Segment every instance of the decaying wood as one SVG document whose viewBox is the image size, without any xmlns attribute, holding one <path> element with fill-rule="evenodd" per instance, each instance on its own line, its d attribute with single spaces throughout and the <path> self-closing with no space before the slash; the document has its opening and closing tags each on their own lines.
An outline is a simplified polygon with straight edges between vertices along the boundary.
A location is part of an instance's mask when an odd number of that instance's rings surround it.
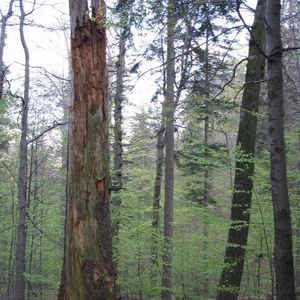
<svg viewBox="0 0 300 300">
<path fill-rule="evenodd" d="M 105 5 L 103 1 L 92 1 L 92 6 L 88 7 L 87 1 L 70 0 L 71 26 L 71 53 L 73 72 L 73 88 L 72 103 L 70 109 L 68 181 L 66 216 L 66 237 L 64 263 L 60 293 L 58 299 L 115 299 L 114 293 L 115 287 L 115 276 L 112 264 L 112 242 L 111 225 L 109 205 L 110 201 L 109 184 L 108 124 L 107 82 L 106 67 L 106 36 L 104 22 L 104 15 Z M 87 10 L 92 10 L 89 15 Z"/>
</svg>

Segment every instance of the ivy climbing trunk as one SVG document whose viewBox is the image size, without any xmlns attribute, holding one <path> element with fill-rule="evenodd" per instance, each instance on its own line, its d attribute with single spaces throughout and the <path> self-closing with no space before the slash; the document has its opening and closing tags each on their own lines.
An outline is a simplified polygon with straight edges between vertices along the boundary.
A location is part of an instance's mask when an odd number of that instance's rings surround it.
<svg viewBox="0 0 300 300">
<path fill-rule="evenodd" d="M 257 125 L 257 114 L 259 106 L 260 88 L 260 80 L 263 79 L 265 62 L 265 58 L 261 52 L 265 50 L 264 18 L 265 4 L 265 0 L 258 0 L 255 15 L 254 23 L 252 27 L 251 36 L 249 43 L 249 51 L 248 62 L 245 79 L 245 85 L 241 104 L 240 119 L 237 142 L 234 187 L 232 198 L 231 213 L 231 224 L 228 235 L 228 242 L 225 253 L 224 264 L 219 283 L 217 300 L 236 300 L 239 292 L 243 271 L 249 227 L 253 185 L 254 165 L 255 144 Z"/>
<path fill-rule="evenodd" d="M 287 184 L 286 161 L 286 155 L 284 133 L 284 106 L 283 83 L 282 60 L 283 49 L 282 45 L 280 20 L 281 12 L 281 0 L 266 0 L 266 34 L 268 61 L 268 102 L 269 110 L 270 162 L 271 170 L 270 174 L 273 206 L 275 234 L 274 249 L 275 274 L 276 282 L 276 294 L 278 300 L 283 300 L 287 299 L 292 300 L 296 299 L 295 294 L 293 255 L 291 215 Z"/>
<path fill-rule="evenodd" d="M 110 212 L 110 194 L 109 190 L 110 180 L 109 167 L 108 110 L 107 87 L 106 54 L 105 1 L 97 0 L 91 0 L 91 6 L 85 1 L 70 0 L 71 32 L 71 56 L 73 72 L 73 92 L 70 110 L 68 177 L 66 216 L 66 228 L 65 249 L 61 285 L 58 299 L 62 300 L 85 299 L 115 299 L 115 274 L 112 262 L 112 236 Z"/>
<path fill-rule="evenodd" d="M 165 245 L 163 252 L 162 288 L 161 299 L 168 300 L 172 299 L 172 250 L 173 224 L 173 208 L 174 186 L 174 96 L 175 74 L 175 65 L 174 58 L 175 60 L 174 42 L 175 14 L 174 10 L 175 6 L 175 0 L 168 0 L 167 4 L 168 8 L 167 33 L 167 86 L 164 111 L 165 131 L 165 135 L 164 139 L 165 143 L 165 194 L 164 217 L 164 239 Z"/>
</svg>

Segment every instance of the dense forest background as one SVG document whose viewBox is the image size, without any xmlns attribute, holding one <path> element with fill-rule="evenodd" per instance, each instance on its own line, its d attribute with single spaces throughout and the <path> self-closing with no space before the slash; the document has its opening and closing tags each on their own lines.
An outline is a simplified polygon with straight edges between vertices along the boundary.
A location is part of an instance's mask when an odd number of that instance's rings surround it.
<svg viewBox="0 0 300 300">
<path fill-rule="evenodd" d="M 106 18 L 103 22 L 108 38 L 107 55 L 110 149 L 111 201 L 114 265 L 117 275 L 118 293 L 126 299 L 168 299 L 160 296 L 165 287 L 175 299 L 214 299 L 218 291 L 231 220 L 232 196 L 237 188 L 234 183 L 238 161 L 254 164 L 252 203 L 246 210 L 251 216 L 247 243 L 242 247 L 246 252 L 239 295 L 240 299 L 272 299 L 276 293 L 274 261 L 274 221 L 270 177 L 270 162 L 268 112 L 267 67 L 262 70 L 264 76 L 256 82 L 245 82 L 254 17 L 258 12 L 254 1 L 175 1 L 172 15 L 169 1 L 106 0 Z M 20 215 L 25 219 L 26 239 L 23 243 L 26 299 L 56 299 L 61 281 L 61 272 L 63 259 L 68 153 L 68 128 L 70 99 L 72 94 L 70 67 L 70 33 L 68 0 L 27 1 L 1 1 L 0 96 L 0 299 L 17 299 L 15 295 L 18 279 Z M 287 167 L 287 181 L 292 219 L 293 249 L 296 289 L 300 289 L 299 148 L 299 96 L 300 64 L 297 49 L 300 24 L 300 2 L 296 0 L 282 0 L 281 29 L 283 46 L 294 50 L 283 53 L 284 120 Z M 259 84 L 259 112 L 252 112 L 257 121 L 255 157 L 245 155 L 237 142 L 240 120 L 245 106 L 241 109 L 243 91 L 251 84 Z M 166 166 L 171 153 L 174 163 L 173 179 L 169 181 Z M 173 129 L 173 145 L 168 147 L 168 125 Z M 171 289 L 163 279 L 171 269 L 172 275 Z M 173 83 L 169 81 L 171 70 L 172 61 L 175 74 Z M 169 184 L 174 178 L 173 195 L 169 195 Z M 22 181 L 25 187 L 23 201 L 20 205 Z M 170 52 L 170 38 L 172 30 L 174 50 Z M 167 101 L 173 85 L 173 103 Z M 25 125 L 24 107 L 27 107 L 28 118 Z M 93 5 L 85 13 L 92 16 Z M 251 128 L 244 128 L 240 134 L 245 134 Z M 172 124 L 165 122 L 171 115 Z M 173 199 L 166 203 L 163 199 Z"/>
</svg>

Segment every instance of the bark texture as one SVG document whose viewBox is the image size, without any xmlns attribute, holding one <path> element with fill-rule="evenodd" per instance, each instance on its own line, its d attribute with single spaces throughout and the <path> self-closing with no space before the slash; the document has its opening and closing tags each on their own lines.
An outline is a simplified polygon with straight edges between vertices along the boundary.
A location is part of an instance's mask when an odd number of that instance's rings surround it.
<svg viewBox="0 0 300 300">
<path fill-rule="evenodd" d="M 252 32 L 251 38 L 249 42 L 249 53 L 248 62 L 245 79 L 245 86 L 242 99 L 239 128 L 238 132 L 234 187 L 232 198 L 231 215 L 231 224 L 228 235 L 228 244 L 226 248 L 224 262 L 225 265 L 222 271 L 220 279 L 217 300 L 236 300 L 239 292 L 243 271 L 249 227 L 252 196 L 254 168 L 254 158 L 257 123 L 257 114 L 259 106 L 260 89 L 260 85 L 259 81 L 263 78 L 264 74 L 265 58 L 259 50 L 257 46 L 263 51 L 265 50 L 264 18 L 265 4 L 265 0 L 258 0 Z"/>
<path fill-rule="evenodd" d="M 164 113 L 165 123 L 165 138 L 164 136 L 166 157 L 165 160 L 165 196 L 164 219 L 164 235 L 165 247 L 163 255 L 162 288 L 161 299 L 168 300 L 172 299 L 172 250 L 173 224 L 173 206 L 174 184 L 174 108 L 174 95 L 175 75 L 174 60 L 175 56 L 174 45 L 174 41 L 175 15 L 174 11 L 175 5 L 175 0 L 168 0 L 168 13 L 167 36 L 167 87 Z"/>
<path fill-rule="evenodd" d="M 277 300 L 282 300 L 287 299 L 291 300 L 295 299 L 294 269 L 293 260 L 292 232 L 290 207 L 287 184 L 286 163 L 286 155 L 284 135 L 284 104 L 283 85 L 282 60 L 283 46 L 282 48 L 280 21 L 281 9 L 280 0 L 266 0 L 266 24 L 268 63 L 268 94 L 269 116 L 270 154 L 270 160 L 271 170 L 270 174 L 272 194 L 275 233 L 274 252 L 276 287 Z"/>
<path fill-rule="evenodd" d="M 73 71 L 73 92 L 70 110 L 68 181 L 66 215 L 66 233 L 64 263 L 60 291 L 58 299 L 107 299 L 115 299 L 115 275 L 112 263 L 112 238 L 110 212 L 110 195 L 109 188 L 110 182 L 108 144 L 108 111 L 107 88 L 106 59 L 106 51 L 105 12 L 105 3 L 100 0 L 92 1 L 90 8 L 86 1 L 70 0 L 71 30 L 71 55 Z M 90 16 L 86 13 L 91 8 Z"/>
<path fill-rule="evenodd" d="M 19 214 L 18 219 L 16 249 L 16 262 L 15 285 L 15 299 L 20 300 L 25 299 L 25 282 L 24 273 L 26 269 L 26 252 L 27 230 L 26 225 L 27 203 L 27 160 L 28 156 L 27 145 L 28 121 L 29 88 L 30 86 L 30 68 L 29 64 L 30 62 L 29 49 L 28 49 L 25 37 L 24 30 L 26 15 L 23 4 L 23 0 L 19 0 L 21 13 L 20 20 L 20 38 L 24 52 L 25 60 L 24 69 L 25 67 L 24 82 L 24 95 L 22 99 L 21 131 L 20 145 L 19 162 L 18 185 L 18 210 Z"/>
<path fill-rule="evenodd" d="M 125 28 L 121 33 L 119 39 L 119 49 L 118 60 L 116 64 L 117 79 L 116 86 L 116 92 L 114 100 L 115 107 L 114 108 L 114 161 L 114 168 L 113 185 L 114 189 L 119 190 L 122 188 L 122 175 L 123 155 L 122 132 L 122 108 L 124 97 L 124 87 L 125 65 L 126 39 Z M 119 207 L 119 202 L 115 204 Z"/>
<path fill-rule="evenodd" d="M 119 48 L 118 59 L 116 63 L 116 91 L 114 99 L 114 123 L 114 167 L 113 186 L 114 190 L 121 190 L 123 185 L 122 180 L 123 150 L 122 136 L 123 138 L 122 125 L 123 115 L 122 111 L 124 99 L 124 83 L 126 71 L 126 67 L 125 63 L 126 57 L 126 43 L 130 38 L 131 34 L 130 27 L 130 11 L 133 4 L 134 0 L 118 0 L 117 7 L 117 11 L 119 14 L 120 29 L 119 38 Z M 117 206 L 120 205 L 116 202 Z"/>
<path fill-rule="evenodd" d="M 119 0 L 117 5 L 118 9 L 120 26 L 119 41 L 119 48 L 118 59 L 116 63 L 116 88 L 114 100 L 114 144 L 113 173 L 113 180 L 112 191 L 114 191 L 112 201 L 113 206 L 112 209 L 114 219 L 113 222 L 113 233 L 115 245 L 117 245 L 119 240 L 120 214 L 120 209 L 122 201 L 122 197 L 120 192 L 123 187 L 122 173 L 123 163 L 123 133 L 122 129 L 123 113 L 124 91 L 124 83 L 126 71 L 125 61 L 126 57 L 126 43 L 130 36 L 130 8 L 133 0 Z M 118 263 L 116 258 L 114 262 L 116 272 L 117 270 Z M 118 257 L 117 252 L 119 248 L 115 247 L 115 257 Z"/>
<path fill-rule="evenodd" d="M 154 191 L 152 213 L 152 234 L 151 257 L 151 288 L 152 296 L 154 296 L 157 289 L 158 279 L 159 269 L 158 271 L 159 265 L 159 253 L 158 248 L 159 250 L 160 230 L 160 219 L 161 187 L 163 175 L 164 151 L 164 127 L 163 122 L 157 134 L 156 155 L 156 171 L 154 187 Z"/>
</svg>

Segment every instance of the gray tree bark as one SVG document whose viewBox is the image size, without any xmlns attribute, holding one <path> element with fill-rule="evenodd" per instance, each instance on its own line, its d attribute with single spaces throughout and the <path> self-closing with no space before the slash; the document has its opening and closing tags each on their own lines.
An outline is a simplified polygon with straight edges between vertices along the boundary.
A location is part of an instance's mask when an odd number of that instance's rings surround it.
<svg viewBox="0 0 300 300">
<path fill-rule="evenodd" d="M 174 13 L 175 1 L 173 0 L 168 0 L 167 4 L 168 8 L 167 39 L 167 85 L 165 105 L 164 109 L 165 113 L 164 117 L 165 121 L 165 135 L 164 139 L 165 143 L 165 195 L 164 218 L 164 237 L 165 247 L 163 251 L 162 290 L 161 299 L 168 300 L 172 299 L 172 249 L 173 227 L 173 208 L 174 186 L 174 96 L 175 74 L 175 64 L 174 60 L 175 56 L 174 45 L 175 11 Z"/>
<path fill-rule="evenodd" d="M 120 26 L 119 41 L 119 48 L 118 59 L 116 63 L 116 88 L 114 100 L 114 141 L 113 146 L 114 152 L 113 163 L 112 206 L 113 222 L 112 227 L 113 231 L 114 245 L 117 246 L 119 242 L 120 214 L 120 209 L 122 201 L 121 191 L 123 187 L 122 171 L 123 165 L 123 132 L 122 128 L 123 114 L 124 90 L 124 84 L 126 71 L 126 67 L 125 63 L 126 59 L 126 43 L 130 34 L 130 21 L 129 19 L 132 0 L 119 0 L 117 5 L 119 8 L 119 22 Z M 118 247 L 114 247 L 114 258 L 115 256 L 114 264 L 115 272 L 118 273 Z"/>
<path fill-rule="evenodd" d="M 151 274 L 151 287 L 154 294 L 157 287 L 157 278 L 159 262 L 159 256 L 158 251 L 160 234 L 159 230 L 160 224 L 160 210 L 161 190 L 161 186 L 163 175 L 164 151 L 164 131 L 165 133 L 163 122 L 157 134 L 156 155 L 156 173 L 154 187 L 154 192 L 152 212 L 152 234 L 151 257 L 151 265 L 152 269 Z"/>
<path fill-rule="evenodd" d="M 296 299 L 295 294 L 293 255 L 291 215 L 287 184 L 286 163 L 286 156 L 284 132 L 284 104 L 283 85 L 282 58 L 283 50 L 281 36 L 281 22 L 280 18 L 281 14 L 281 5 L 280 0 L 266 0 L 266 34 L 268 61 L 268 71 L 267 75 L 268 81 L 269 128 L 270 144 L 270 160 L 271 170 L 270 174 L 273 206 L 275 234 L 274 251 L 275 272 L 276 284 L 276 294 L 278 300 L 291 300 Z"/>
<path fill-rule="evenodd" d="M 24 95 L 22 99 L 21 131 L 20 145 L 19 162 L 18 189 L 18 210 L 19 214 L 18 219 L 17 233 L 16 250 L 16 262 L 15 285 L 15 297 L 17 300 L 21 300 L 25 299 L 25 282 L 24 273 L 26 269 L 26 242 L 27 238 L 26 223 L 27 205 L 26 201 L 27 197 L 27 189 L 26 185 L 27 177 L 27 159 L 28 155 L 27 150 L 28 117 L 29 92 L 30 84 L 30 61 L 29 50 L 26 41 L 24 31 L 25 21 L 27 14 L 24 10 L 23 0 L 19 0 L 21 14 L 20 19 L 20 37 L 25 57 L 25 62 L 24 66 L 25 70 L 24 79 Z"/>
<path fill-rule="evenodd" d="M 242 278 L 248 236 L 252 198 L 255 146 L 257 123 L 257 114 L 259 106 L 260 90 L 260 81 L 264 75 L 265 58 L 261 52 L 265 50 L 264 18 L 265 4 L 265 0 L 258 0 L 255 14 L 255 18 L 251 33 L 251 38 L 249 42 L 249 49 L 248 62 L 245 79 L 245 85 L 241 105 L 240 120 L 237 141 L 237 149 L 235 170 L 234 189 L 232 197 L 231 214 L 231 224 L 228 235 L 228 242 L 225 253 L 224 262 L 225 265 L 222 271 L 218 287 L 217 300 L 237 300 Z"/>
<path fill-rule="evenodd" d="M 116 93 L 114 99 L 114 123 L 114 164 L 113 185 L 114 189 L 119 190 L 122 188 L 122 175 L 123 155 L 122 132 L 122 108 L 124 97 L 124 78 L 126 71 L 125 61 L 126 47 L 126 40 L 127 42 L 130 27 L 128 17 L 129 19 L 129 2 L 127 5 L 127 1 L 119 0 L 118 6 L 121 6 L 120 10 L 120 27 L 119 44 L 119 48 L 118 59 L 116 63 Z M 115 205 L 119 206 L 120 204 L 116 202 Z"/>
<path fill-rule="evenodd" d="M 122 187 L 122 173 L 123 155 L 122 132 L 122 106 L 124 98 L 124 86 L 125 64 L 125 51 L 126 53 L 125 42 L 126 42 L 125 37 L 121 34 L 119 38 L 119 51 L 118 60 L 116 64 L 117 78 L 116 94 L 114 100 L 115 107 L 114 108 L 114 160 L 113 189 L 119 191 Z M 119 203 L 113 203 L 117 206 L 119 206 Z"/>
</svg>

